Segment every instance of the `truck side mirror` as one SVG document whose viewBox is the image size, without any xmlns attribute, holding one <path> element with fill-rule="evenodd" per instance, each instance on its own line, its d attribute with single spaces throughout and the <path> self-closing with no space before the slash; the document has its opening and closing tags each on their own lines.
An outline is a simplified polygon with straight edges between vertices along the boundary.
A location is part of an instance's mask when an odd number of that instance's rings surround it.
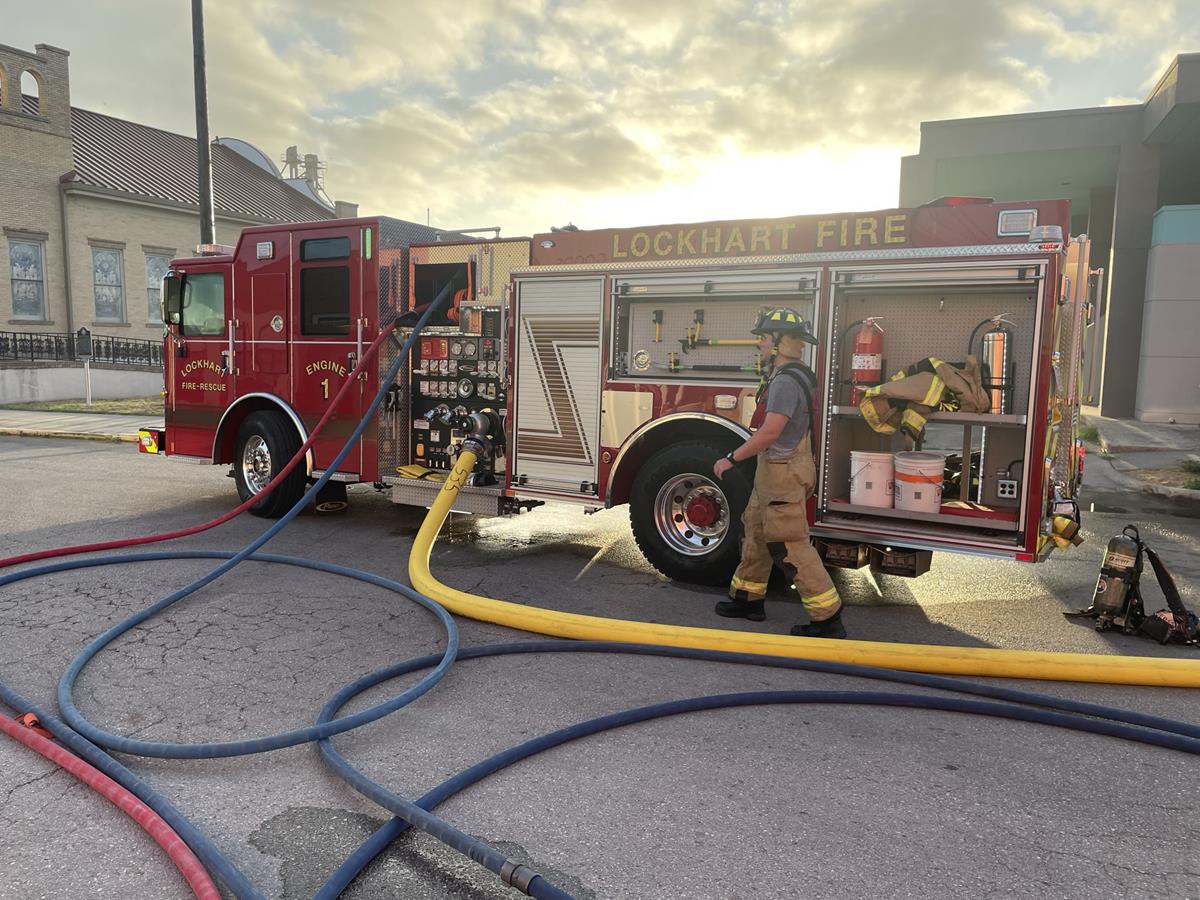
<svg viewBox="0 0 1200 900">
<path fill-rule="evenodd" d="M 182 297 L 182 277 L 174 271 L 168 271 L 164 277 L 161 295 L 161 317 L 165 325 L 179 325 L 181 319 Z"/>
</svg>

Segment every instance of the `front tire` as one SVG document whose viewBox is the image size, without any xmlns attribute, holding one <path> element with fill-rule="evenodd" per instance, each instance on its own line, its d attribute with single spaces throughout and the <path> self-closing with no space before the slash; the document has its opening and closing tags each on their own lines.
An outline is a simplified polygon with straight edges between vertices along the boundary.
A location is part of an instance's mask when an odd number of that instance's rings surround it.
<svg viewBox="0 0 1200 900">
<path fill-rule="evenodd" d="M 630 516 L 635 540 L 648 561 L 660 572 L 673 579 L 696 584 L 721 585 L 727 584 L 740 559 L 741 517 L 749 498 L 750 485 L 738 466 L 718 481 L 712 473 L 713 465 L 725 452 L 715 444 L 704 441 L 691 441 L 665 448 L 653 455 L 639 471 L 633 482 Z"/>
<path fill-rule="evenodd" d="M 244 502 L 265 487 L 296 453 L 303 444 L 291 424 L 281 413 L 263 411 L 253 413 L 244 420 L 239 428 L 234 470 L 234 476 L 240 498 Z M 307 479 L 304 464 L 298 464 L 279 485 L 249 508 L 251 514 L 265 518 L 278 518 L 288 511 L 303 495 Z"/>
</svg>

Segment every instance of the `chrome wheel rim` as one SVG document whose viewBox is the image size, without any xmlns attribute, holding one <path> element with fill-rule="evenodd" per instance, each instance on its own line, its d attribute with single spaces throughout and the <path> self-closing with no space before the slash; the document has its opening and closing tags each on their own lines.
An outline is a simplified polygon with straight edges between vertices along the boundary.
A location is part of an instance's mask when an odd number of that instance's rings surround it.
<svg viewBox="0 0 1200 900">
<path fill-rule="evenodd" d="M 259 435 L 252 435 L 246 442 L 242 455 L 241 468 L 244 482 L 252 493 L 258 494 L 271 480 L 272 466 L 269 447 L 264 439 Z"/>
<path fill-rule="evenodd" d="M 655 523 L 660 536 L 673 551 L 690 556 L 701 556 L 715 551 L 729 531 L 729 507 L 723 492 L 710 478 L 694 473 L 684 473 L 667 480 L 660 489 L 654 503 Z"/>
</svg>

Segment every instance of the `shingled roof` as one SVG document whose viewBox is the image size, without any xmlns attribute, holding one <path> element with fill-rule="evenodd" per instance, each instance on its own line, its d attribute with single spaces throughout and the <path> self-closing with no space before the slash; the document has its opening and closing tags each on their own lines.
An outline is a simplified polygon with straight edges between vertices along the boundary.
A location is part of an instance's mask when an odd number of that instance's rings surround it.
<svg viewBox="0 0 1200 900">
<path fill-rule="evenodd" d="M 198 206 L 197 139 L 74 107 L 70 108 L 75 170 L 65 180 L 142 197 Z M 334 218 L 333 211 L 260 168 L 231 149 L 215 143 L 211 147 L 214 201 L 217 214 L 290 222 L 319 221 Z M 37 102 L 33 97 L 23 97 L 27 104 Z"/>
</svg>

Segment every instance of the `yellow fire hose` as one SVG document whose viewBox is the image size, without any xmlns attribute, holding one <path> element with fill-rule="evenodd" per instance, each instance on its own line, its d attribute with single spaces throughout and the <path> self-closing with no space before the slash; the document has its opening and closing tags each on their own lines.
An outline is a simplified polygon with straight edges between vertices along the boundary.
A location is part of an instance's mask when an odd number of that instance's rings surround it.
<svg viewBox="0 0 1200 900">
<path fill-rule="evenodd" d="M 1076 653 L 1029 651 L 811 638 L 648 623 L 561 612 L 483 597 L 452 589 L 433 578 L 429 566 L 432 547 L 456 497 L 474 466 L 477 454 L 464 449 L 426 517 L 416 537 L 408 562 L 411 586 L 458 615 L 524 631 L 565 638 L 651 644 L 841 662 L 926 673 L 1172 687 L 1200 687 L 1200 661 Z"/>
</svg>

